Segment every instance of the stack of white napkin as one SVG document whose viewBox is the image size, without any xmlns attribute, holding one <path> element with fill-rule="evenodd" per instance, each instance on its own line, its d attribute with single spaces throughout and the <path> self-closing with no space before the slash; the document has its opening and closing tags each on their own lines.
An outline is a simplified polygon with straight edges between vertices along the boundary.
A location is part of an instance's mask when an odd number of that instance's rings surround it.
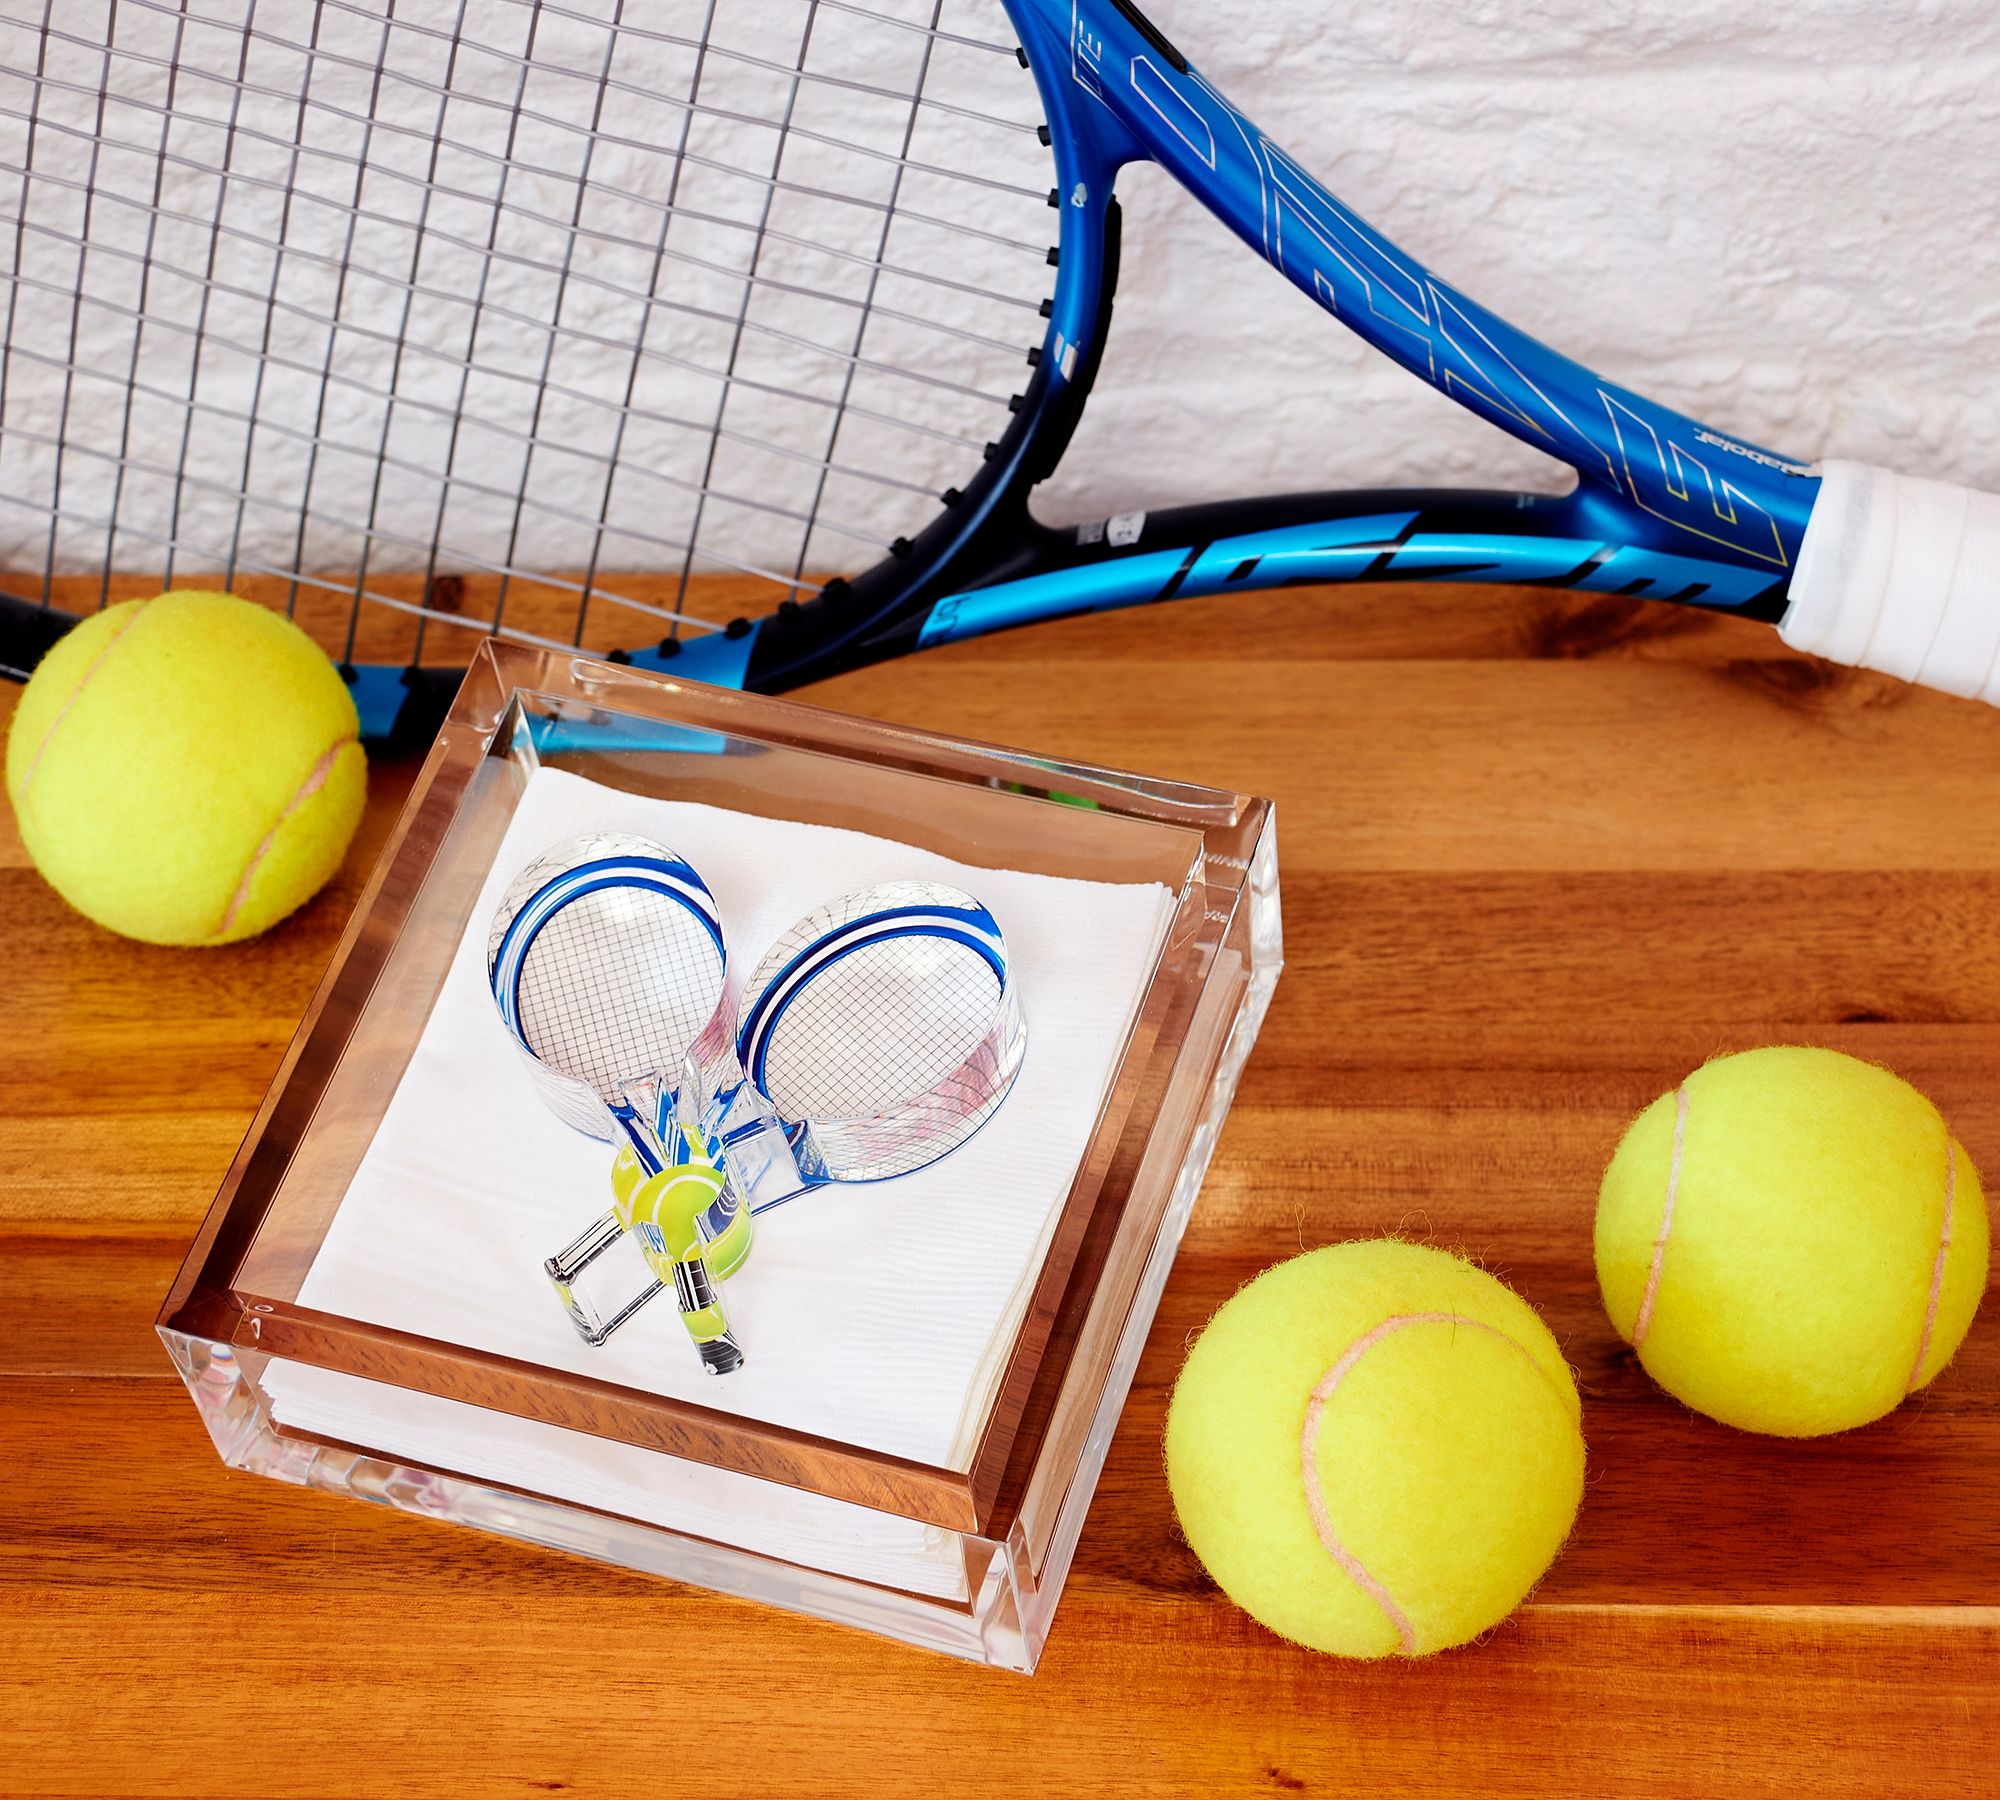
<svg viewBox="0 0 2000 1800">
<path fill-rule="evenodd" d="M 909 845 L 847 831 L 635 796 L 546 768 L 533 774 L 456 951 L 427 1027 L 302 1288 L 301 1305 L 689 1400 L 940 1467 L 967 1467 L 1044 1253 L 1171 918 L 1175 897 L 1159 884 L 1114 885 L 969 866 Z M 485 985 L 484 954 L 492 908 L 520 868 L 556 841 L 597 830 L 642 834 L 681 852 L 705 878 L 722 910 L 734 987 L 787 926 L 822 901 L 897 878 L 942 880 L 978 896 L 1000 921 L 1028 1027 L 1026 1058 L 1014 1091 L 978 1136 L 933 1166 L 885 1183 L 831 1186 L 758 1216 L 754 1253 L 724 1293 L 747 1366 L 726 1377 L 704 1375 L 667 1296 L 656 1300 L 596 1350 L 579 1341 L 542 1273 L 543 1260 L 609 1207 L 610 1146 L 563 1127 L 538 1101 Z M 300 1365 L 272 1367 L 267 1380 L 279 1421 L 423 1465 L 477 1476 L 872 1581 L 942 1596 L 963 1596 L 963 1568 L 951 1535 L 862 1508 L 529 1421 Z"/>
</svg>

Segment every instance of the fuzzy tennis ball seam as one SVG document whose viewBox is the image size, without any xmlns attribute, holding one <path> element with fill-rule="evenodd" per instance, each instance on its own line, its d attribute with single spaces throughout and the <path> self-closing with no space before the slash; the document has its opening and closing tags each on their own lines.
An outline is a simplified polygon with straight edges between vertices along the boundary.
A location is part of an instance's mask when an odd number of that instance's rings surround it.
<svg viewBox="0 0 2000 1800">
<path fill-rule="evenodd" d="M 1642 1349 L 1649 1334 L 1677 1210 L 1692 1100 L 1687 1080 L 1675 1091 L 1675 1115 L 1669 1165 L 1659 1230 L 1655 1238 L 1637 1314 L 1629 1331 L 1620 1326 L 1620 1334 L 1635 1351 Z M 1945 1138 L 1944 1198 L 1938 1244 L 1932 1260 L 1926 1303 L 1919 1332 L 1916 1353 L 1902 1391 L 1905 1398 L 1922 1384 L 1923 1372 L 1932 1345 L 1952 1237 L 1961 1148 L 1940 1115 L 1938 1121 Z"/>
<path fill-rule="evenodd" d="M 1331 1558 L 1379 1607 L 1397 1634 L 1399 1649 L 1404 1656 L 1417 1654 L 1417 1634 L 1411 1619 L 1390 1592 L 1340 1540 L 1329 1513 L 1318 1467 L 1318 1441 L 1323 1413 L 1348 1374 L 1371 1348 L 1395 1331 L 1419 1324 L 1446 1324 L 1486 1332 L 1519 1353 L 1553 1387 L 1549 1373 L 1527 1347 L 1503 1329 L 1462 1313 L 1434 1311 L 1391 1315 L 1351 1342 L 1311 1391 L 1300 1439 L 1302 1485 L 1314 1529 Z"/>
<path fill-rule="evenodd" d="M 1937 1250 L 1934 1255 L 1924 1318 L 1916 1355 L 1905 1391 L 1905 1397 L 1922 1385 L 1924 1366 L 1928 1359 L 1936 1327 L 1946 1268 L 1952 1244 L 1953 1221 L 1957 1203 L 1958 1165 L 1962 1153 L 1958 1142 L 1946 1127 L 1946 1178 L 1943 1214 Z"/>
<path fill-rule="evenodd" d="M 125 639 L 130 630 L 153 604 L 150 599 L 137 603 L 130 613 L 118 619 L 107 640 L 81 676 L 68 691 L 54 715 L 47 724 L 29 756 L 18 784 L 10 782 L 11 797 L 17 810 L 25 817 L 35 776 L 62 726 L 114 651 Z"/>
<path fill-rule="evenodd" d="M 338 737 L 329 745 L 285 804 L 247 862 L 213 937 L 226 940 L 249 901 L 256 879 L 276 845 L 282 830 L 313 797 L 324 789 L 342 753 L 359 745 L 359 738 L 357 732 Z"/>
<path fill-rule="evenodd" d="M 1973 1319 L 1985 1285 L 1990 1239 L 1979 1170 L 1934 1103 L 1888 1069 L 1821 1047 L 1775 1046 L 1713 1059 L 1642 1111 L 1624 1134 L 1603 1178 L 1595 1229 L 1596 1271 L 1610 1321 L 1655 1381 L 1695 1410 L 1740 1429 L 1809 1437 L 1868 1424 L 1929 1383 L 1949 1364 Z"/>
<path fill-rule="evenodd" d="M 1579 1403 L 1561 1348 L 1525 1300 L 1461 1257 L 1396 1239 L 1329 1245 L 1266 1270 L 1217 1310 L 1188 1355 L 1169 1404 L 1163 1460 L 1183 1538 L 1224 1593 L 1268 1629 L 1309 1648 L 1363 1658 L 1421 1655 L 1468 1642 L 1498 1624 L 1539 1582 L 1573 1528 L 1585 1472 Z"/>
</svg>

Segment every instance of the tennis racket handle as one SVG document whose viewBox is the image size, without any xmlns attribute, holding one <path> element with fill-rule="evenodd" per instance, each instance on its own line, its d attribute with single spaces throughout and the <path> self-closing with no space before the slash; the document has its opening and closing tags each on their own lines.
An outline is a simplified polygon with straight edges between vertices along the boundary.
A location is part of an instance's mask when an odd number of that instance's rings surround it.
<svg viewBox="0 0 2000 1800">
<path fill-rule="evenodd" d="M 1871 668 L 1955 694 L 2000 704 L 2000 497 L 1942 482 L 1907 477 L 1864 464 L 1829 460 L 1821 466 L 1821 489 L 1810 516 L 1780 633 L 1786 643 L 1835 661 Z"/>
</svg>

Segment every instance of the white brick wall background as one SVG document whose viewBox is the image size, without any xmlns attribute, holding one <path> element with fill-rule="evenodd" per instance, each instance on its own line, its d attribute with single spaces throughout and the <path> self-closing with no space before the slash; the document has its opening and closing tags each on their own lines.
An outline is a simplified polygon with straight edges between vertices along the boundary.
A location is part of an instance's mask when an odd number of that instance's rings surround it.
<svg viewBox="0 0 2000 1800">
<path fill-rule="evenodd" d="M 1352 207 L 1462 290 L 1607 376 L 1722 427 L 1803 457 L 1834 453 L 2000 489 L 2000 7 L 1991 0 L 1349 0 L 1235 0 L 1227 7 L 1161 0 L 1155 14 L 1209 78 Z M 1128 269 L 1101 388 L 1061 481 L 1064 500 L 1088 510 L 1240 490 L 1431 480 L 1547 485 L 1539 457 L 1422 389 L 1213 232 L 1205 216 L 1154 172 L 1137 169 L 1126 183 Z"/>
<path fill-rule="evenodd" d="M 1459 288 L 1609 377 L 1742 436 L 1804 458 L 1831 452 L 2000 489 L 2000 0 L 1371 0 L 1154 0 L 1159 21 L 1210 79 L 1364 217 Z M 1043 512 L 1075 518 L 1234 493 L 1401 482 L 1562 485 L 1564 475 L 1362 346 L 1153 170 L 1127 171 L 1124 280 L 1100 388 Z M 252 346 L 247 355 L 207 352 L 190 467 L 210 483 L 181 493 L 185 569 L 239 531 L 246 557 L 289 568 L 312 429 L 264 432 L 246 460 L 243 421 L 254 393 L 267 417 L 310 429 L 326 311 L 357 322 L 340 352 L 353 376 L 322 417 L 306 567 L 353 569 L 371 490 L 384 510 L 371 567 L 422 565 L 441 489 L 408 471 L 442 467 L 465 333 L 463 308 L 423 301 L 409 328 L 446 346 L 437 359 L 404 358 L 391 444 L 405 459 L 377 488 L 375 453 L 401 289 L 355 280 L 336 296 L 331 259 L 288 256 L 277 277 L 296 303 L 268 342 L 299 365 L 256 380 L 257 295 L 267 290 L 283 179 L 233 191 L 225 271 L 249 298 L 213 296 L 206 328 Z M 104 153 L 94 174 L 142 203 L 98 202 L 91 231 L 127 243 L 87 260 L 93 304 L 75 311 L 76 246 L 109 13 L 101 0 L 64 0 L 51 16 L 68 34 L 49 59 L 69 85 L 43 97 L 34 208 L 45 229 L 22 238 L 20 266 L 40 284 L 17 295 L 0 475 L 0 561 L 41 566 L 57 434 L 96 449 L 66 459 L 64 508 L 165 518 L 186 425 L 186 340 L 151 332 L 152 392 L 126 422 L 115 401 L 130 352 L 151 170 L 145 154 Z M 657 565 L 685 533 L 757 528 L 737 551 L 789 572 L 813 471 L 724 447 L 717 484 L 789 497 L 794 513 L 690 509 L 706 439 L 635 425 L 618 441 L 629 468 L 602 567 Z M 337 147 L 368 113 L 374 5 L 257 0 L 260 49 L 233 166 L 283 177 L 302 58 L 282 46 L 318 34 L 323 56 L 313 65 L 314 135 Z M 462 435 L 446 528 L 451 551 L 490 562 L 509 540 L 534 385 L 481 379 L 463 405 L 503 429 Z M 566 343 L 554 373 L 584 399 L 552 399 L 535 422 L 557 443 L 610 446 L 638 304 L 615 287 L 571 287 L 561 315 L 615 350 Z M 164 194 L 183 216 L 150 238 L 150 254 L 196 273 L 152 280 L 147 306 L 194 314 L 222 128 L 186 130 Z M 516 562 L 581 567 L 603 496 L 603 463 L 537 456 Z M 175 6 L 133 0 L 117 14 L 117 79 L 138 103 L 111 109 L 110 135 L 142 142 L 155 127 Z M 863 532 L 814 542 L 805 568 L 860 562 L 929 502 L 888 484 L 829 486 L 825 507 Z M 896 469 L 918 494 L 964 478 L 972 452 L 849 419 L 841 453 Z M 1002 334 L 1005 353 L 981 355 L 932 333 L 907 356 L 1004 397 L 1035 319 L 1019 311 L 962 320 Z M 679 127 L 644 96 L 685 89 L 687 56 L 663 39 L 626 46 L 628 131 L 652 143 Z M 610 0 L 573 0 L 536 26 L 540 54 L 598 67 Z M 656 211 L 617 202 L 591 218 L 633 235 L 629 256 L 588 243 L 582 266 L 644 292 Z M 718 28 L 778 56 L 809 16 L 804 0 L 720 0 Z M 1045 163 L 1024 135 L 1032 186 L 1008 226 L 1033 242 L 1002 286 L 1042 293 Z M 447 34 L 398 25 L 404 74 L 375 103 L 427 119 L 421 66 Z M 671 165 L 627 144 L 594 151 L 593 181 L 659 196 Z M 707 418 L 719 387 L 652 365 L 641 401 Z M 534 322 L 555 306 L 546 270 L 501 263 L 491 291 Z M 703 80 L 709 100 L 768 107 L 768 73 L 717 63 Z M 645 329 L 704 366 L 724 360 L 697 320 L 656 312 Z M 10 185 L 26 152 L 26 78 L 5 82 L 0 143 Z M 517 0 L 469 0 L 474 32 L 518 45 L 531 12 Z M 393 273 L 408 257 L 395 217 L 367 224 L 352 253 Z M 486 319 L 481 356 L 533 370 L 546 351 L 532 326 L 508 344 Z M 658 0 L 624 15 L 658 31 L 699 29 L 702 0 Z M 0 63 L 35 69 L 36 24 L 0 16 Z M 107 533 L 79 523 L 56 546 L 63 567 L 101 565 Z M 574 195 L 530 174 L 508 198 L 566 218 Z M 369 177 L 369 204 L 388 216 L 413 210 L 420 188 Z M 775 337 L 752 346 L 773 383 L 809 380 Z M 441 294 L 470 289 L 477 263 L 434 257 L 425 269 Z M 178 105 L 221 118 L 228 86 L 183 81 Z M 890 411 L 935 405 L 940 389 L 855 390 Z M 834 184 L 864 186 L 883 165 L 805 160 Z M 769 152 L 709 121 L 715 153 L 750 164 Z M 950 0 L 955 22 L 1004 30 L 992 1 Z M 563 234 L 515 221 L 532 258 L 558 258 Z M 1009 57 L 986 55 L 974 75 L 1013 77 L 1013 106 L 1033 98 Z M 741 232 L 675 238 L 701 255 L 740 254 Z M 819 85 L 804 100 L 839 129 L 844 89 Z M 797 278 L 831 287 L 859 266 L 806 260 Z M 742 208 L 762 189 L 712 181 L 707 204 Z M 453 18 L 447 0 L 407 0 L 397 19 Z M 235 67 L 226 33 L 190 38 L 199 55 Z M 504 131 L 504 110 L 460 112 L 460 131 Z M 574 131 L 528 147 L 551 165 L 574 153 Z M 352 189 L 338 162 L 307 162 L 311 182 Z M 588 105 L 574 85 L 537 88 L 536 104 Z M 458 69 L 507 94 L 512 64 Z M 67 403 L 62 374 L 74 313 L 79 378 Z M 805 222 L 821 238 L 867 222 L 852 214 Z M 126 567 L 154 555 L 136 531 L 113 554 Z M 321 249 L 339 252 L 345 214 L 325 213 Z M 953 296 L 919 289 L 896 297 L 923 313 Z M 450 179 L 476 186 L 492 165 L 460 159 Z M 410 142 L 377 135 L 375 153 L 410 163 Z M 233 496 L 246 466 L 260 497 L 246 513 Z M 679 490 L 659 477 L 672 456 L 692 457 Z M 204 10 L 241 20 L 249 0 L 205 0 Z M 974 446 L 1004 419 L 960 419 Z M 772 317 L 818 340 L 828 320 Z M 707 304 L 733 311 L 737 289 L 722 280 Z M 930 0 L 873 0 L 927 18 Z M 854 16 L 822 8 L 821 36 Z M 886 71 L 880 43 L 852 55 Z"/>
</svg>

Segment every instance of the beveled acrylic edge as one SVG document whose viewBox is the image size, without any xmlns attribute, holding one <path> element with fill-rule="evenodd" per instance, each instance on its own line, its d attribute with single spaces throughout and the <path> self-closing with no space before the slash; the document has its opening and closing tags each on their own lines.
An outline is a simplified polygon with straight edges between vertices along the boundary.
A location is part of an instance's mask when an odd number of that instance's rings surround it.
<svg viewBox="0 0 2000 1800">
<path fill-rule="evenodd" d="M 588 1377 L 559 1375 L 543 1365 L 451 1344 L 306 1308 L 242 1301 L 239 1296 L 198 1289 L 173 1329 L 291 1361 L 418 1391 L 681 1458 L 731 1468 L 788 1486 L 821 1492 L 815 1472 L 828 1461 L 862 1454 L 836 1440 Z M 976 1528 L 963 1512 L 962 1484 L 952 1472 L 882 1452 L 867 1452 L 874 1488 L 861 1503 L 962 1530 Z M 752 1425 L 762 1458 L 758 1467 L 744 1470 L 728 1453 Z M 432 1378 L 419 1384 L 403 1377 L 419 1373 Z"/>
<path fill-rule="evenodd" d="M 175 1313 L 193 1296 L 209 1266 L 223 1256 L 240 1263 L 314 1110 L 309 1104 L 297 1130 L 275 1139 L 280 1112 L 291 1115 L 292 1078 L 360 952 L 371 958 L 366 988 L 341 1008 L 339 1045 L 344 1045 L 372 993 L 397 933 L 382 931 L 382 908 L 406 843 L 429 827 L 429 852 L 414 879 L 405 879 L 387 899 L 399 931 L 478 763 L 471 757 L 456 782 L 446 782 L 452 752 L 465 732 L 455 703 L 413 782 L 408 801 L 384 843 L 293 1036 L 164 1301 L 157 1324 L 171 1327 Z M 275 1156 L 266 1193 L 253 1214 L 231 1219 L 235 1201 L 254 1168 L 263 1174 Z M 476 659 L 461 689 L 461 698 L 481 669 Z M 364 936 L 374 940 L 365 953 L 360 949 Z"/>
<path fill-rule="evenodd" d="M 1175 971 L 1176 932 L 1169 931 L 1073 1182 L 970 1464 L 963 1471 L 909 1461 L 711 1408 L 239 1293 L 231 1281 L 256 1235 L 353 1028 L 362 1015 L 474 773 L 523 696 L 610 710 L 852 760 L 855 731 L 869 738 L 868 759 L 911 772 L 978 782 L 1026 763 L 1049 776 L 1051 789 L 1192 834 L 1201 847 L 1182 901 L 1196 900 L 1195 936 L 1177 942 L 1181 956 L 1199 951 L 1210 870 L 1233 869 L 1231 916 L 1248 883 L 1249 858 L 1271 809 L 1256 797 L 1049 759 L 965 739 L 490 639 L 481 645 L 265 1097 L 160 1311 L 158 1327 L 292 1358 L 561 1425 L 986 1538 L 1006 1535 L 1049 1415 L 1029 1401 L 1062 1386 L 1095 1291 L 1073 1292 L 1076 1258 L 1090 1240 L 1116 1237 L 1132 1197 L 1131 1179 L 1110 1187 L 1119 1147 L 1137 1125 L 1149 1138 L 1185 1045 L 1167 1026 L 1178 1017 L 1183 1033 L 1215 973 L 1213 961 L 1191 988 Z M 326 1052 L 309 1093 L 296 1078 L 309 1050 Z M 443 1385 L 400 1379 L 421 1370 Z"/>
<path fill-rule="evenodd" d="M 1024 762 L 1049 774 L 1063 793 L 1114 801 L 1120 812 L 1194 831 L 1238 825 L 1243 806 L 1263 804 L 1253 796 L 1090 764 L 1038 756 L 1015 747 L 882 721 L 786 698 L 756 694 L 598 660 L 578 653 L 559 653 L 503 640 L 488 640 L 474 658 L 491 660 L 495 677 L 486 711 L 465 721 L 494 730 L 516 692 L 762 739 L 790 748 L 852 758 L 825 721 L 861 727 L 876 741 L 869 760 L 915 773 L 936 774 L 941 767 L 963 776 L 984 778 L 997 760 L 1015 768 Z M 765 728 L 745 733 L 728 718 L 750 707 L 790 730 Z M 467 706 L 472 683 L 471 671 L 453 710 Z M 688 711 L 667 711 L 660 702 L 667 696 L 679 700 Z"/>
</svg>

